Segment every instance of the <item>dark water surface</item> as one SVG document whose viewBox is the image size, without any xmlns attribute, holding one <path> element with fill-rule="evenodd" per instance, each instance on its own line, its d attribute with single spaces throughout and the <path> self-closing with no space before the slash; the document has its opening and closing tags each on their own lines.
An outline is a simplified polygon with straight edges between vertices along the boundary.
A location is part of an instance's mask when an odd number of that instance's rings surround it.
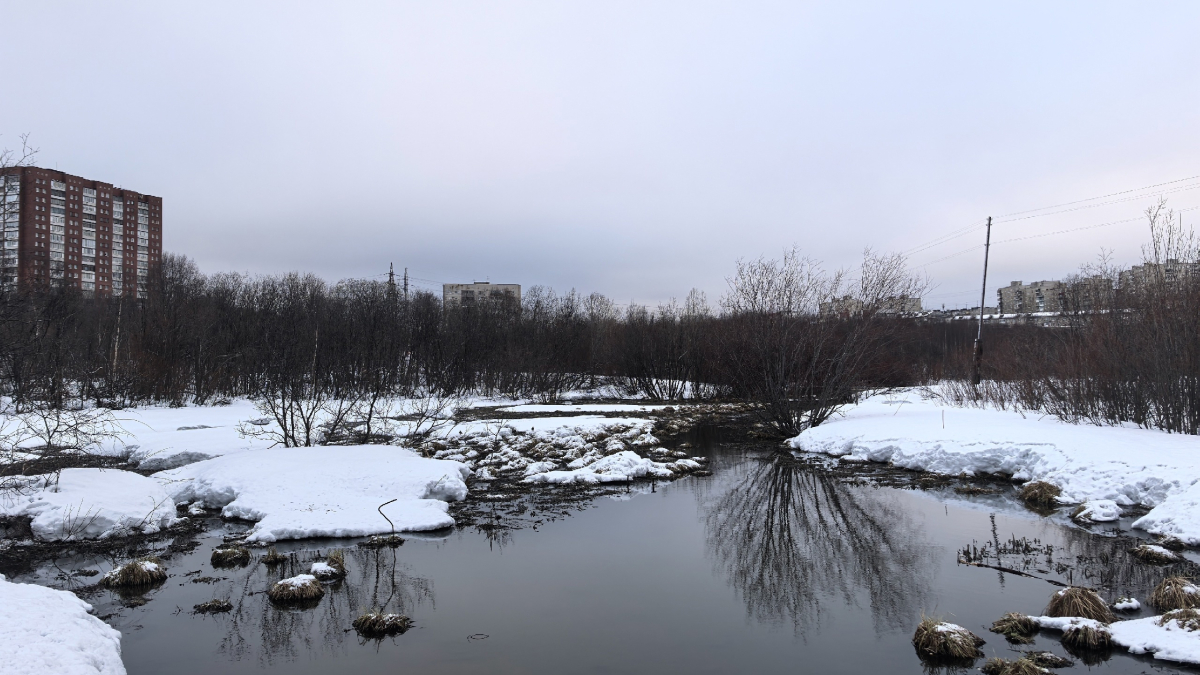
<svg viewBox="0 0 1200 675">
<path fill-rule="evenodd" d="M 1123 554 L 1129 543 L 1023 513 L 1001 497 L 962 498 L 902 489 L 852 485 L 803 462 L 725 455 L 714 458 L 712 478 L 689 478 L 621 499 L 606 497 L 570 517 L 513 532 L 502 541 L 469 528 L 434 540 L 411 538 L 396 550 L 367 551 L 342 542 L 292 542 L 278 547 L 295 555 L 287 570 L 270 571 L 258 563 L 236 570 L 213 570 L 208 557 L 223 533 L 219 525 L 194 552 L 169 560 L 172 577 L 139 607 L 124 607 L 109 591 L 90 599 L 123 634 L 123 656 L 130 674 L 295 673 L 923 673 L 909 640 L 923 613 L 964 625 L 986 639 L 985 653 L 1014 659 L 1020 654 L 985 627 L 1008 611 L 1039 614 L 1057 587 L 1046 581 L 958 563 L 960 548 L 1010 551 L 994 564 L 1022 568 L 1037 576 L 1107 587 L 1105 597 L 1131 593 L 1142 600 L 1167 570 L 1135 564 Z M 284 574 L 307 572 L 309 560 L 332 545 L 345 547 L 350 577 L 330 590 L 314 610 L 280 610 L 260 592 Z M 349 627 L 359 611 L 382 603 L 415 619 L 408 633 L 378 642 L 362 640 Z M 1107 661 L 1058 670 L 1064 673 L 1198 672 L 1116 650 Z M 211 616 L 191 615 L 192 605 L 217 597 L 233 601 L 233 613 Z M 1054 632 L 1043 632 L 1033 647 L 1065 654 Z M 216 583 L 192 583 L 195 577 L 225 577 Z"/>
</svg>

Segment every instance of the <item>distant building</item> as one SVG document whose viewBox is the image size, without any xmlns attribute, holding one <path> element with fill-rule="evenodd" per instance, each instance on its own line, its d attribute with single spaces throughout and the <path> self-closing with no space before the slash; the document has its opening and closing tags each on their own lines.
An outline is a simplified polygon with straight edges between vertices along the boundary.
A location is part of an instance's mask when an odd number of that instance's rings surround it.
<svg viewBox="0 0 1200 675">
<path fill-rule="evenodd" d="M 1020 281 L 1012 281 L 1009 286 L 998 289 L 998 306 L 1000 314 L 1016 314 L 1042 312 L 1060 312 L 1064 310 L 1064 296 L 1067 286 L 1063 281 L 1040 281 L 1024 284 Z"/>
<path fill-rule="evenodd" d="M 1122 288 L 1131 289 L 1154 283 L 1174 284 L 1186 278 L 1200 276 L 1200 264 L 1193 262 L 1182 262 L 1176 259 L 1170 259 L 1165 263 L 1150 263 L 1134 266 L 1130 269 L 1120 273 L 1119 282 Z"/>
<path fill-rule="evenodd" d="M 445 307 L 456 306 L 470 306 L 488 302 L 497 302 L 511 300 L 520 303 L 521 297 L 521 288 L 519 284 L 493 284 L 489 282 L 475 282 L 468 284 L 443 284 L 443 303 Z"/>
<path fill-rule="evenodd" d="M 854 316 L 862 312 L 864 306 L 863 301 L 848 295 L 841 298 L 835 298 L 827 302 L 820 303 L 819 310 L 822 316 L 837 315 Z M 922 311 L 921 298 L 900 297 L 886 298 L 880 303 L 879 310 L 880 314 L 901 315 L 913 315 Z"/>
<path fill-rule="evenodd" d="M 98 295 L 123 295 L 143 297 L 151 271 L 161 265 L 162 245 L 162 199 L 57 171 L 33 167 L 12 167 L 0 170 L 0 284 L 8 289 L 56 286 L 74 287 Z"/>
</svg>

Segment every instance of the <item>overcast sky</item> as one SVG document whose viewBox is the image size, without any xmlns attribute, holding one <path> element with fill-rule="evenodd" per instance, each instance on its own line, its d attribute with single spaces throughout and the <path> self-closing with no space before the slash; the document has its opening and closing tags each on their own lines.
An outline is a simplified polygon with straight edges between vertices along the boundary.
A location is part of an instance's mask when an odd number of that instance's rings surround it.
<svg viewBox="0 0 1200 675">
<path fill-rule="evenodd" d="M 486 280 L 602 292 L 620 302 L 683 298 L 693 286 L 719 297 L 738 257 L 776 256 L 793 244 L 832 267 L 853 266 L 864 247 L 904 252 L 982 219 L 1200 175 L 1200 2 L 816 3 L 691 2 L 149 3 L 0 3 L 0 41 L 4 86 L 0 101 L 0 144 L 11 147 L 25 131 L 40 150 L 38 164 L 163 197 L 165 249 L 193 257 L 204 271 L 312 271 L 330 279 L 383 274 L 391 261 L 425 283 Z M 997 224 L 988 291 L 1009 281 L 1061 278 L 1108 248 L 1120 262 L 1136 261 L 1147 230 L 1141 221 L 1091 227 L 1136 217 L 1154 200 L 1150 192 L 1127 193 L 1112 204 Z M 977 304 L 982 250 L 945 258 L 983 242 L 980 229 L 911 255 L 936 283 L 926 306 Z M 1200 179 L 1167 184 L 1172 207 L 1200 206 Z M 1014 242 L 1009 239 L 1083 227 L 1075 232 Z"/>
</svg>

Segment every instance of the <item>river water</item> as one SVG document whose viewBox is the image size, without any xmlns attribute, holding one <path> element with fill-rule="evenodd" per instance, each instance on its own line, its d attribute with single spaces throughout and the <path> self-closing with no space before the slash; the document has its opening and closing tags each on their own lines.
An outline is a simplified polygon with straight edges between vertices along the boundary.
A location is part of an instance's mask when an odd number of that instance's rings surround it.
<svg viewBox="0 0 1200 675">
<path fill-rule="evenodd" d="M 532 504 L 526 527 L 499 535 L 469 527 L 437 536 L 411 537 L 398 549 L 366 550 L 345 541 L 288 542 L 278 547 L 293 560 L 274 572 L 257 563 L 243 568 L 213 569 L 208 558 L 227 527 L 218 520 L 193 552 L 171 557 L 169 581 L 146 595 L 142 606 L 104 590 L 89 599 L 123 635 L 123 657 L 131 675 L 239 673 L 797 673 L 927 673 L 908 641 L 924 613 L 966 626 L 987 640 L 986 654 L 1016 658 L 1015 648 L 985 628 L 1007 611 L 1039 614 L 1057 587 L 1047 579 L 1104 587 L 1105 597 L 1128 594 L 1143 599 L 1167 570 L 1134 563 L 1124 553 L 1129 541 L 1091 533 L 1020 510 L 1006 496 L 959 497 L 949 490 L 933 492 L 852 484 L 809 463 L 712 448 L 714 476 L 690 478 L 600 498 L 566 518 L 550 506 L 540 517 Z M 315 609 L 291 610 L 274 608 L 262 592 L 283 575 L 305 572 L 311 560 L 335 545 L 346 549 L 349 578 L 330 589 Z M 411 615 L 416 625 L 403 635 L 377 641 L 360 639 L 349 626 L 360 610 L 381 606 Z M 1096 654 L 1058 672 L 1198 672 L 1117 651 L 1106 659 Z M 962 547 L 990 564 L 1022 569 L 1033 578 L 959 563 Z M 193 615 L 191 606 L 215 598 L 229 599 L 235 606 L 228 614 Z M 1043 632 L 1032 647 L 1066 654 L 1054 632 Z"/>
</svg>

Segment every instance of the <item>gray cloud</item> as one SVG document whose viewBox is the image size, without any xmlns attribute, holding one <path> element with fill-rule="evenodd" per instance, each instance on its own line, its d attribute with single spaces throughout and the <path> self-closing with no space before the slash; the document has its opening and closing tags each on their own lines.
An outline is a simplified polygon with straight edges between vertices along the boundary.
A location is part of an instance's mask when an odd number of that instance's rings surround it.
<svg viewBox="0 0 1200 675">
<path fill-rule="evenodd" d="M 392 262 L 432 281 L 489 279 L 604 292 L 619 301 L 682 298 L 693 285 L 718 296 L 736 258 L 776 254 L 794 242 L 831 266 L 852 265 L 864 246 L 901 251 L 985 217 L 1199 174 L 1197 123 L 1200 6 L 1190 3 L 1020 3 L 988 8 L 960 3 L 489 3 L 325 3 L 12 4 L 0 10 L 6 91 L 0 114 L 0 144 L 31 131 L 42 164 L 163 196 L 166 248 L 193 256 L 205 270 L 311 270 L 330 278 L 379 274 Z M 1145 229 L 1135 222 L 996 246 L 991 285 L 1062 276 L 1107 246 L 1123 261 L 1135 260 Z M 996 238 L 1006 239 L 1134 217 L 1149 198 L 998 226 Z M 929 301 L 966 305 L 977 294 L 979 254 L 970 252 L 926 267 L 939 286 Z M 913 256 L 921 265 L 979 243 L 972 235 Z M 1200 205 L 1200 189 L 1170 195 L 1177 207 Z"/>
</svg>

